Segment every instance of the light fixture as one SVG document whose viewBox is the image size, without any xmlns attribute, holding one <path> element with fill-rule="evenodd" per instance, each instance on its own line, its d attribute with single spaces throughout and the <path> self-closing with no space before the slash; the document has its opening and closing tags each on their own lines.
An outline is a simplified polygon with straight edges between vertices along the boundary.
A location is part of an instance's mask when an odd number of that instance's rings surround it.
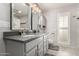
<svg viewBox="0 0 79 59">
<path fill-rule="evenodd" d="M 37 7 L 37 12 L 39 12 L 40 14 L 41 11 L 39 7 Z"/>
<path fill-rule="evenodd" d="M 32 12 L 37 13 L 35 12 L 39 12 L 40 14 L 41 10 L 37 5 L 38 4 L 33 4 L 35 3 L 31 4 L 30 5 L 31 9 L 32 7 Z"/>
<path fill-rule="evenodd" d="M 40 8 L 38 12 L 41 13 L 42 11 L 41 12 Z"/>
<path fill-rule="evenodd" d="M 35 7 L 38 5 L 34 4 L 32 5 Z"/>
<path fill-rule="evenodd" d="M 22 13 L 23 12 L 19 10 L 18 13 Z"/>
</svg>

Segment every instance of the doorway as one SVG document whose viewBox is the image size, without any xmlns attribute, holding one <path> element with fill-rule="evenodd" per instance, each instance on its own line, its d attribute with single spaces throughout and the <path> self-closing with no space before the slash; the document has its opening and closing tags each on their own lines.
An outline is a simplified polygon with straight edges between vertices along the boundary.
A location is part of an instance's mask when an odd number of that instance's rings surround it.
<svg viewBox="0 0 79 59">
<path fill-rule="evenodd" d="M 58 16 L 57 21 L 57 26 L 58 24 L 57 29 L 57 34 L 58 32 L 57 37 L 57 43 L 58 45 L 69 46 L 70 42 L 69 33 L 69 16 L 67 15 L 60 15 L 62 16 Z"/>
</svg>

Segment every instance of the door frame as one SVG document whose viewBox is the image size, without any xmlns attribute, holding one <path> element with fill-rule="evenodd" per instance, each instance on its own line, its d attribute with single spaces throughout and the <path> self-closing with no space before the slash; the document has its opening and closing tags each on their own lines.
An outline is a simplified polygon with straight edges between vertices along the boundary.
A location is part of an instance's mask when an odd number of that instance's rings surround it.
<svg viewBox="0 0 79 59">
<path fill-rule="evenodd" d="M 70 12 L 61 12 L 63 13 L 58 13 L 57 16 L 57 20 L 56 18 L 57 22 L 57 27 L 56 25 L 57 29 L 56 31 L 57 33 L 57 37 L 56 35 L 57 41 L 58 44 L 58 38 L 59 40 L 58 35 L 58 30 L 59 32 L 58 23 L 58 17 L 61 16 L 68 16 L 68 33 L 69 45 L 67 46 L 70 46 Z"/>
</svg>

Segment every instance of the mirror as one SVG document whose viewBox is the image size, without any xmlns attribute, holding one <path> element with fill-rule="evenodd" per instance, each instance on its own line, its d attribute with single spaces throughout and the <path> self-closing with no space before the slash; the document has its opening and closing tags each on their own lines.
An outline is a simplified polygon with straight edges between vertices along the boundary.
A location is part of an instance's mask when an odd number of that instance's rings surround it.
<svg viewBox="0 0 79 59">
<path fill-rule="evenodd" d="M 33 13 L 32 11 L 32 30 L 38 30 L 39 20 L 39 14 L 37 13 Z"/>
<path fill-rule="evenodd" d="M 37 31 L 41 32 L 39 31 L 45 30 L 46 26 L 46 20 L 45 20 L 40 8 L 39 7 L 37 4 L 33 4 L 21 3 L 11 3 L 10 6 L 10 16 L 11 14 L 10 19 L 10 29 L 12 30 L 25 31 L 31 31 L 29 30 L 33 31 L 33 30 Z"/>
<path fill-rule="evenodd" d="M 40 32 L 42 30 L 44 33 L 46 29 L 46 24 L 47 22 L 45 16 L 42 14 L 40 14 L 39 19 L 39 26 L 38 24 Z"/>
<path fill-rule="evenodd" d="M 11 12 L 11 16 L 12 14 L 11 19 L 11 30 L 31 30 L 31 7 L 28 6 L 30 5 L 23 3 L 13 3 L 9 6 L 11 6 L 11 11 L 10 9 Z"/>
<path fill-rule="evenodd" d="M 39 31 L 41 32 L 42 31 L 46 29 L 46 20 L 43 15 L 42 13 L 37 12 L 33 13 L 35 12 L 32 12 L 32 30 Z"/>
</svg>

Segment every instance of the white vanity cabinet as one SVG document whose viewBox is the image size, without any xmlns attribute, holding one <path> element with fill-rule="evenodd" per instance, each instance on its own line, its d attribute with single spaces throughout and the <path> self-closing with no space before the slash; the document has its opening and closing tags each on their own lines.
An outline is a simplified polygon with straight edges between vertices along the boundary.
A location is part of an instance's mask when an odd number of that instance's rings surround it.
<svg viewBox="0 0 79 59">
<path fill-rule="evenodd" d="M 38 43 L 38 40 L 36 39 L 27 43 L 25 43 L 25 49 L 27 53 L 33 49 L 33 48 L 37 47 Z"/>
<path fill-rule="evenodd" d="M 17 39 L 14 39 L 14 37 L 10 38 L 12 37 L 5 38 L 5 40 L 6 52 L 8 56 L 44 56 L 47 52 L 48 48 L 48 44 L 47 37 L 46 35 L 45 38 L 44 35 L 40 36 L 36 38 L 32 39 L 31 37 L 32 40 L 28 41 L 22 41 L 18 40 L 21 38 Z M 22 38 L 22 40 L 25 39 L 27 40 L 27 36 L 26 38 Z M 16 37 L 18 37 L 17 35 Z M 29 40 L 29 39 L 28 38 L 28 40 Z"/>
<path fill-rule="evenodd" d="M 46 54 L 47 54 L 48 48 L 48 35 L 44 35 L 38 39 L 39 43 L 38 44 L 38 56 L 42 56 Z"/>
<path fill-rule="evenodd" d="M 6 50 L 7 56 L 37 56 L 37 49 L 38 41 L 39 40 L 35 39 L 29 42 L 23 42 L 16 40 L 18 41 L 7 39 L 5 40 Z M 26 39 L 27 39 L 27 38 L 26 37 Z"/>
<path fill-rule="evenodd" d="M 27 53 L 26 52 L 26 56 L 37 56 L 37 46 L 32 49 Z"/>
<path fill-rule="evenodd" d="M 37 56 L 37 51 L 38 39 L 36 39 L 30 42 L 26 43 L 25 44 L 25 48 L 26 56 Z"/>
<path fill-rule="evenodd" d="M 38 50 L 37 48 L 38 52 L 38 56 L 43 56 L 44 55 L 43 52 L 43 46 L 44 48 L 43 43 L 43 36 L 39 38 L 38 39 Z"/>
<path fill-rule="evenodd" d="M 5 55 L 10 56 L 24 56 L 25 54 L 24 43 L 16 41 L 8 40 L 6 38 L 5 42 L 6 52 L 7 54 Z"/>
<path fill-rule="evenodd" d="M 45 56 L 46 52 L 47 54 L 48 46 L 48 36 L 46 34 L 44 37 L 44 52 L 43 50 Z"/>
</svg>

